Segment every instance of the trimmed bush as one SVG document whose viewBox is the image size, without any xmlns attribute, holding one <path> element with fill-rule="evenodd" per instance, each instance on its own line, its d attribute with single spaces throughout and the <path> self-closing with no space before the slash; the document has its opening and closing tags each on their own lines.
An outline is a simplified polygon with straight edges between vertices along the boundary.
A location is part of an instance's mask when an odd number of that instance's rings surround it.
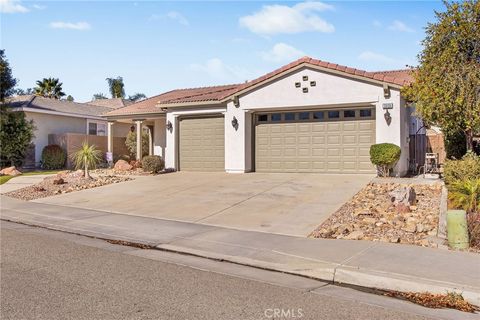
<svg viewBox="0 0 480 320">
<path fill-rule="evenodd" d="M 477 212 L 480 208 L 480 178 L 478 179 L 474 179 L 458 180 L 449 185 L 449 192 L 448 197 L 451 202 L 451 206 L 457 209 L 463 209 L 469 213 L 473 212 Z"/>
<path fill-rule="evenodd" d="M 480 156 L 479 156 L 472 152 L 469 152 L 463 156 L 461 160 L 446 160 L 444 167 L 444 180 L 447 185 L 451 185 L 457 181 L 461 181 L 473 179 L 480 179 Z"/>
<path fill-rule="evenodd" d="M 67 157 L 66 153 L 60 146 L 56 145 L 48 145 L 42 149 L 42 168 L 44 169 L 51 170 L 60 169 L 64 168 Z"/>
<path fill-rule="evenodd" d="M 162 171 L 164 169 L 165 165 L 164 161 L 161 156 L 157 156 L 153 155 L 155 156 L 145 156 L 142 160 L 142 166 L 143 170 L 147 172 L 158 173 Z"/>
<path fill-rule="evenodd" d="M 382 143 L 380 144 L 375 144 L 370 147 L 370 158 L 371 162 L 377 166 L 378 171 L 381 176 L 385 177 L 389 176 L 391 168 L 397 163 L 401 155 L 401 151 L 400 147 L 394 144 L 388 143 Z"/>
</svg>

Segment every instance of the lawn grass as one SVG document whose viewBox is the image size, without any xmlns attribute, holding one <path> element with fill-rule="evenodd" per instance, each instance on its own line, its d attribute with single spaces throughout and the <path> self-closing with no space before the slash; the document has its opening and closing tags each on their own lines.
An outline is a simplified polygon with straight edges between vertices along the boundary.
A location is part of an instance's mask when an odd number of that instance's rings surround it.
<svg viewBox="0 0 480 320">
<path fill-rule="evenodd" d="M 0 176 L 0 185 L 1 185 L 7 182 L 8 181 L 12 178 L 14 177 L 12 176 Z"/>
<path fill-rule="evenodd" d="M 43 171 L 34 171 L 26 172 L 22 173 L 22 176 L 30 176 L 41 175 L 52 174 L 56 174 L 65 170 L 47 170 Z M 15 177 L 14 176 L 10 176 L 4 175 L 6 176 L 0 176 L 0 185 L 4 184 L 5 183 L 11 179 Z"/>
</svg>

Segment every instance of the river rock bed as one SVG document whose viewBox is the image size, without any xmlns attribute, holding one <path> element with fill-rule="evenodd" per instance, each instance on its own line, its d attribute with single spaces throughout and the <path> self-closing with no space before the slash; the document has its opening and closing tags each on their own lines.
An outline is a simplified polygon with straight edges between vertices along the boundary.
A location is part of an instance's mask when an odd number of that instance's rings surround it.
<svg viewBox="0 0 480 320">
<path fill-rule="evenodd" d="M 396 183 L 378 183 L 372 182 L 359 192 L 316 229 L 312 232 L 311 237 L 321 238 L 378 241 L 397 243 L 405 243 L 431 247 L 438 247 L 438 241 L 436 237 L 438 225 L 441 190 L 441 184 L 431 184 L 403 185 Z M 391 194 L 400 188 L 404 188 L 407 186 L 414 189 L 416 196 L 415 203 L 406 207 L 398 207 L 393 203 Z"/>
<path fill-rule="evenodd" d="M 88 189 L 121 182 L 128 181 L 133 179 L 128 177 L 112 175 L 100 175 L 87 179 L 83 177 L 83 170 L 69 172 L 66 171 L 50 177 L 45 178 L 42 182 L 4 194 L 4 195 L 23 200 L 31 200 L 67 193 Z"/>
</svg>

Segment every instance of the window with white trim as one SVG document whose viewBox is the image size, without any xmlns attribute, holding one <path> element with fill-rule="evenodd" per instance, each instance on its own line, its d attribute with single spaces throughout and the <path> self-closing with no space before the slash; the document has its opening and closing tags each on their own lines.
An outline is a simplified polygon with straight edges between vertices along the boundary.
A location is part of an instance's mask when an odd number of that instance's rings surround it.
<svg viewBox="0 0 480 320">
<path fill-rule="evenodd" d="M 87 123 L 87 134 L 89 135 L 106 136 L 107 134 L 107 125 L 105 122 L 99 121 L 88 120 Z"/>
</svg>

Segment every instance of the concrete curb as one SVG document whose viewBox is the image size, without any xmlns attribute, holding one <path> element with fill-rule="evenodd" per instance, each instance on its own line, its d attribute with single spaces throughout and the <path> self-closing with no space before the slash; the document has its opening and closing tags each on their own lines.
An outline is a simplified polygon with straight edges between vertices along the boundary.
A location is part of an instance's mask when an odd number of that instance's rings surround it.
<svg viewBox="0 0 480 320">
<path fill-rule="evenodd" d="M 446 215 L 448 204 L 448 191 L 445 185 L 443 185 L 442 188 L 441 192 L 440 205 L 439 220 L 438 224 L 437 237 L 446 240 L 447 236 L 446 231 Z"/>
</svg>

